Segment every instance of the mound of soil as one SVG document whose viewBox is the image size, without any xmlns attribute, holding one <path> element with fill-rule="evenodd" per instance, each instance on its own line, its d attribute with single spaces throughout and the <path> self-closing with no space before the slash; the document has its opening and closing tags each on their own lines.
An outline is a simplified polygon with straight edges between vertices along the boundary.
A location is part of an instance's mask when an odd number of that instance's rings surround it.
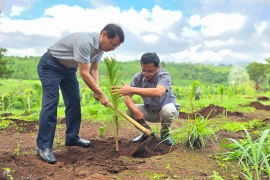
<svg viewBox="0 0 270 180">
<path fill-rule="evenodd" d="M 257 99 L 259 101 L 269 101 L 269 98 L 264 96 L 258 96 Z"/>
<path fill-rule="evenodd" d="M 248 106 L 253 107 L 258 110 L 261 110 L 270 111 L 270 105 L 265 105 L 260 103 L 260 102 L 255 101 L 253 102 L 249 103 L 251 104 L 245 105 Z"/>
<path fill-rule="evenodd" d="M 203 116 L 201 117 L 210 119 L 219 115 L 223 115 L 232 116 L 242 117 L 245 115 L 241 112 L 231 112 L 229 111 L 227 112 L 226 108 L 225 108 L 221 106 L 215 106 L 214 104 L 210 104 L 210 105 L 199 110 L 194 113 L 189 113 L 179 112 L 179 118 L 184 119 L 189 119 L 187 118 L 195 119 L 196 117 Z"/>
<path fill-rule="evenodd" d="M 266 124 L 270 124 L 270 118 L 267 118 L 262 121 L 266 123 Z"/>
</svg>

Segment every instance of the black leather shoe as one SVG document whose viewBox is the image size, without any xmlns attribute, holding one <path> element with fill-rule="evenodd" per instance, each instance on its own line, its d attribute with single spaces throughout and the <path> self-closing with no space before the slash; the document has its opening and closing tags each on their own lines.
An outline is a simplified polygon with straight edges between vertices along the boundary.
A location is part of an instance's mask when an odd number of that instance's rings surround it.
<svg viewBox="0 0 270 180">
<path fill-rule="evenodd" d="M 141 133 L 141 135 L 137 137 L 132 140 L 134 142 L 142 142 L 146 140 L 147 140 L 148 137 L 143 133 L 142 135 Z"/>
<path fill-rule="evenodd" d="M 161 139 L 162 143 L 168 146 L 173 146 L 171 145 L 175 142 L 174 141 L 168 133 L 167 135 L 163 136 L 161 136 Z"/>
<path fill-rule="evenodd" d="M 73 143 L 67 143 L 66 141 L 65 145 L 68 146 L 78 146 L 86 148 L 90 146 L 91 145 L 91 141 L 90 141 L 83 139 L 79 139 L 79 140 Z"/>
<path fill-rule="evenodd" d="M 143 133 L 141 135 L 137 137 L 132 140 L 134 142 L 142 142 L 148 139 L 148 136 Z M 154 131 L 153 133 L 152 131 L 151 136 L 155 137 Z"/>
<path fill-rule="evenodd" d="M 37 148 L 37 155 L 44 161 L 50 164 L 55 164 L 57 162 L 53 153 L 52 154 L 52 149 L 50 148 L 41 148 L 43 149 Z"/>
</svg>

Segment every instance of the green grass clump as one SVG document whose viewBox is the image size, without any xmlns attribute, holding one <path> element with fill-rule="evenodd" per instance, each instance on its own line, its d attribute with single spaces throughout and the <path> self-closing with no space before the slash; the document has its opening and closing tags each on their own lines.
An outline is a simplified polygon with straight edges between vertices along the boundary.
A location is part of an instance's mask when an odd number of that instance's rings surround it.
<svg viewBox="0 0 270 180">
<path fill-rule="evenodd" d="M 259 138 L 255 140 L 253 140 L 251 136 L 248 132 L 244 127 L 242 127 L 246 134 L 246 138 L 243 140 L 238 141 L 234 139 L 230 138 L 224 138 L 221 143 L 220 156 L 221 160 L 233 160 L 238 159 L 238 164 L 243 166 L 244 171 L 248 174 L 243 174 L 249 179 L 253 179 L 253 177 L 258 180 L 260 180 L 263 175 L 262 171 L 263 172 L 265 172 L 269 177 L 270 175 L 270 164 L 269 166 L 270 153 L 269 138 L 267 138 L 269 133 L 270 129 L 265 130 Z M 227 152 L 223 152 L 223 151 L 224 146 L 230 150 Z M 229 141 L 233 143 L 225 143 Z M 255 175 L 252 174 L 255 172 Z"/>
<path fill-rule="evenodd" d="M 216 142 L 210 137 L 213 136 L 216 138 L 215 134 L 214 129 L 213 127 L 209 126 L 208 118 L 204 118 L 198 114 L 195 118 L 195 120 L 193 120 L 189 117 L 187 122 L 183 122 L 183 128 L 180 128 L 173 130 L 172 131 L 173 138 L 177 141 L 175 142 L 182 142 L 184 141 L 187 145 L 193 149 L 195 148 L 198 149 L 204 149 L 205 147 L 205 139 L 209 137 L 212 142 Z"/>
</svg>

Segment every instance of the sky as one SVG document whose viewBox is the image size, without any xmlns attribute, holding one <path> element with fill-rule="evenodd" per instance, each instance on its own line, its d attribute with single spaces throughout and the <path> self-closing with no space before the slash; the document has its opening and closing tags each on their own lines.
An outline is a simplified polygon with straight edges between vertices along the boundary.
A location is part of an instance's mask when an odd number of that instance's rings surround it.
<svg viewBox="0 0 270 180">
<path fill-rule="evenodd" d="M 125 42 L 118 48 L 112 52 L 105 53 L 104 56 L 114 56 L 117 60 L 122 61 L 138 60 L 144 52 L 156 52 L 162 61 L 166 62 L 189 63 L 226 64 L 238 64 L 245 65 L 252 62 L 258 62 L 265 63 L 265 59 L 270 57 L 270 0 L 50 0 L 0 0 L 0 47 L 8 49 L 7 56 L 41 56 L 47 49 L 51 45 L 64 36 L 76 32 L 99 32 L 107 23 L 114 23 L 119 25 L 123 28 L 125 35 Z"/>
</svg>

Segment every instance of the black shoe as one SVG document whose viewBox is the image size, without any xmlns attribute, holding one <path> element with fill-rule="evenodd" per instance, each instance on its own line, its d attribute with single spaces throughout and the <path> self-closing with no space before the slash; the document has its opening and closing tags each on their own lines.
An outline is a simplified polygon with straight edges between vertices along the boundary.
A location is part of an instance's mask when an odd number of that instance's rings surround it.
<svg viewBox="0 0 270 180">
<path fill-rule="evenodd" d="M 132 140 L 134 142 L 142 142 L 148 139 L 148 136 L 143 133 L 141 135 L 137 137 Z M 153 133 L 152 131 L 151 136 L 155 137 L 154 131 Z"/>
<path fill-rule="evenodd" d="M 55 164 L 57 162 L 53 153 L 52 154 L 52 149 L 50 148 L 41 148 L 43 149 L 37 148 L 37 155 L 44 161 L 50 164 Z"/>
<path fill-rule="evenodd" d="M 82 139 L 80 138 L 79 140 L 75 142 L 69 143 L 67 143 L 66 141 L 65 146 L 77 146 L 84 147 L 85 148 L 90 147 L 91 143 L 92 142 L 84 139 Z"/>
<path fill-rule="evenodd" d="M 171 145 L 175 142 L 174 141 L 169 134 L 165 134 L 167 135 L 161 136 L 161 139 L 162 143 L 168 146 L 173 146 Z"/>
</svg>

